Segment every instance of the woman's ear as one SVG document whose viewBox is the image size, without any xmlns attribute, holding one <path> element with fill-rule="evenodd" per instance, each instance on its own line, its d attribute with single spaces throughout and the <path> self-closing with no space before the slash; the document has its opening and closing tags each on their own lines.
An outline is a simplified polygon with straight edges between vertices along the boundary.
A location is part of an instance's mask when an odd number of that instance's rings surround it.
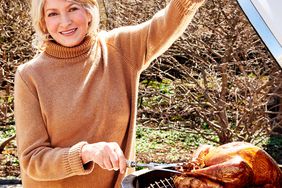
<svg viewBox="0 0 282 188">
<path fill-rule="evenodd" d="M 48 31 L 44 20 L 41 20 L 40 23 L 40 27 L 42 31 L 44 34 L 48 34 Z"/>
</svg>

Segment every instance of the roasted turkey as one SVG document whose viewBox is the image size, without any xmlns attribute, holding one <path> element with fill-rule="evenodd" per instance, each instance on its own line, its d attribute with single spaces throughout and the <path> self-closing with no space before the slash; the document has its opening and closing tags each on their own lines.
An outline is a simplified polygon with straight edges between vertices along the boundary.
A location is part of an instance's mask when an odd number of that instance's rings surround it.
<svg viewBox="0 0 282 188">
<path fill-rule="evenodd" d="M 249 143 L 241 142 L 234 142 L 226 144 L 217 147 L 210 146 L 208 145 L 204 145 L 198 148 L 194 153 L 191 161 L 183 164 L 178 170 L 182 172 L 182 173 L 174 178 L 174 181 L 176 188 L 248 188 L 252 187 L 263 188 L 281 188 L 282 184 L 282 173 L 276 162 L 263 150 Z"/>
</svg>

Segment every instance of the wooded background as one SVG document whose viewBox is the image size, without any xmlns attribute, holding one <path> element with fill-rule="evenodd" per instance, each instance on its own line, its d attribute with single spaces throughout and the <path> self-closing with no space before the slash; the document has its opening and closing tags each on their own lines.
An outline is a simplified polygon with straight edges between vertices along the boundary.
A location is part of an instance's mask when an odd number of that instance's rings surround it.
<svg viewBox="0 0 282 188">
<path fill-rule="evenodd" d="M 168 51 L 154 61 L 150 67 L 144 71 L 141 77 L 138 104 L 138 126 L 148 127 L 160 130 L 176 130 L 188 133 L 196 133 L 208 141 L 217 144 L 221 144 L 233 141 L 247 141 L 257 145 L 261 143 L 268 144 L 266 148 L 278 162 L 282 163 L 282 146 L 281 135 L 282 131 L 281 101 L 282 93 L 281 70 L 246 19 L 235 0 L 207 0 L 206 4 L 199 10 L 192 22 L 181 37 L 176 41 Z M 33 31 L 29 14 L 29 0 L 0 0 L 0 130 L 1 136 L 0 153 L 16 156 L 14 138 L 15 134 L 13 110 L 13 91 L 14 75 L 17 67 L 31 59 L 36 54 L 32 47 Z M 98 0 L 101 12 L 101 29 L 108 30 L 121 26 L 137 24 L 149 19 L 159 10 L 165 7 L 168 1 L 158 0 Z M 7 163 L 15 164 L 5 157 Z"/>
</svg>

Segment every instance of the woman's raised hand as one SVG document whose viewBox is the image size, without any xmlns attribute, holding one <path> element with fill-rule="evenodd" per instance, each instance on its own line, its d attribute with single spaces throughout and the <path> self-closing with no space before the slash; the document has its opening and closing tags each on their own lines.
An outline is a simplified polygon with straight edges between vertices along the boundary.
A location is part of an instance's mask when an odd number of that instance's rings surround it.
<svg viewBox="0 0 282 188">
<path fill-rule="evenodd" d="M 81 155 L 83 163 L 84 164 L 88 163 L 86 162 L 92 161 L 100 166 L 101 168 L 109 170 L 116 170 L 114 171 L 120 170 L 121 174 L 125 173 L 126 167 L 126 160 L 122 150 L 121 149 L 119 145 L 115 142 L 97 142 L 99 143 L 87 144 L 82 147 Z"/>
</svg>

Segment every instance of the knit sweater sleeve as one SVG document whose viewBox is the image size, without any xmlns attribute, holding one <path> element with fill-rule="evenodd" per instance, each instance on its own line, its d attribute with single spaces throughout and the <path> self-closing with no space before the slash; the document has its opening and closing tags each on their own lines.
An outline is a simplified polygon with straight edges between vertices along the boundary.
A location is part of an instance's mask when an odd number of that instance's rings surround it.
<svg viewBox="0 0 282 188">
<path fill-rule="evenodd" d="M 204 2 L 204 0 L 171 0 L 171 2 L 163 9 L 158 12 L 148 21 L 138 25 L 118 28 L 108 33 L 111 37 L 110 36 L 109 44 L 116 47 L 124 57 L 129 60 L 133 65 L 139 69 L 145 69 L 149 63 L 167 50 L 173 43 L 185 30 L 195 14 L 198 9 Z"/>
<path fill-rule="evenodd" d="M 90 164 L 88 169 L 84 169 L 81 158 L 81 147 L 87 142 L 80 142 L 71 147 L 61 148 L 52 148 L 41 111 L 39 102 L 36 91 L 22 76 L 22 66 L 20 66 L 15 77 L 15 116 L 16 124 L 17 146 L 21 168 L 24 172 L 34 180 L 45 181 L 60 180 L 71 176 L 89 174 L 94 168 Z"/>
</svg>

